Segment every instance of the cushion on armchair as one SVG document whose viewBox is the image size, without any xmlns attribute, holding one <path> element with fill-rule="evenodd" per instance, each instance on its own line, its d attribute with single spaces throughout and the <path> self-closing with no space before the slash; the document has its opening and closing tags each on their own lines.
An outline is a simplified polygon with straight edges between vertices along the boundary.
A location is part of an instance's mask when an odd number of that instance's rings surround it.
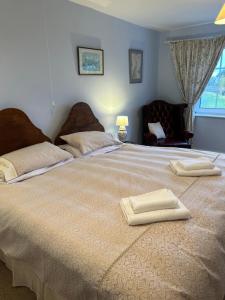
<svg viewBox="0 0 225 300">
<path fill-rule="evenodd" d="M 149 131 L 157 137 L 157 139 L 166 138 L 165 133 L 160 123 L 161 122 L 156 122 L 158 123 L 148 123 Z"/>
</svg>

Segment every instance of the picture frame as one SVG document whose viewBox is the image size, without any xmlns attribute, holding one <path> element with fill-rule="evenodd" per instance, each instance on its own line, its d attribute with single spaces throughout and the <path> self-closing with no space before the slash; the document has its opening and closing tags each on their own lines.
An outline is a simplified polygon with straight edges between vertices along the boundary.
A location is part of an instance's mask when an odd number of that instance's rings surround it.
<svg viewBox="0 0 225 300">
<path fill-rule="evenodd" d="M 78 67 L 78 71 L 79 75 L 104 75 L 104 50 L 100 49 L 91 48 L 83 47 L 77 47 Z"/>
<path fill-rule="evenodd" d="M 135 49 L 129 49 L 129 69 L 130 83 L 142 83 L 143 77 L 143 50 Z"/>
</svg>

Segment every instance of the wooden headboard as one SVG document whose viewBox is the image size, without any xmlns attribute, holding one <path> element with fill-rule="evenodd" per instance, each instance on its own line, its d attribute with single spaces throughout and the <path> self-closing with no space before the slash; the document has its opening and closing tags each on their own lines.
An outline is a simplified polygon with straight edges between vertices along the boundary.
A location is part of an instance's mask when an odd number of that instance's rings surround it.
<svg viewBox="0 0 225 300">
<path fill-rule="evenodd" d="M 42 131 L 35 126 L 24 112 L 18 109 L 12 108 L 0 110 L 0 155 L 2 155 L 28 146 L 46 141 L 50 141 L 50 139 L 42 133 Z"/>
<path fill-rule="evenodd" d="M 74 105 L 71 110 L 65 122 L 55 140 L 55 145 L 65 144 L 65 142 L 64 141 L 60 139 L 60 136 L 66 135 L 78 132 L 91 131 L 104 131 L 104 127 L 103 127 L 95 116 L 91 109 L 89 105 L 83 102 L 79 102 Z"/>
</svg>

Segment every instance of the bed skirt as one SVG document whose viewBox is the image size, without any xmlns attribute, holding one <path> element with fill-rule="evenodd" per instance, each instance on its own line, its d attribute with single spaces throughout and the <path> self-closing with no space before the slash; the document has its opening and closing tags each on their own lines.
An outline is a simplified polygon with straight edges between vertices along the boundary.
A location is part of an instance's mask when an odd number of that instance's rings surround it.
<svg viewBox="0 0 225 300">
<path fill-rule="evenodd" d="M 63 298 L 53 291 L 45 284 L 41 281 L 35 273 L 26 263 L 19 261 L 13 259 L 8 257 L 0 250 L 0 260 L 6 265 L 8 269 L 12 272 L 13 278 L 12 286 L 17 287 L 21 286 L 26 287 L 33 291 L 36 294 L 37 300 L 63 300 Z"/>
</svg>

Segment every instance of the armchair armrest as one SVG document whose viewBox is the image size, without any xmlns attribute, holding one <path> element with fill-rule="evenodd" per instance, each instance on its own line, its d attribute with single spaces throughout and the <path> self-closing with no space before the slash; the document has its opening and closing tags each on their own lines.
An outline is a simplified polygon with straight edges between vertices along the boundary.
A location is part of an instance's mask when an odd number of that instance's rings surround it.
<svg viewBox="0 0 225 300">
<path fill-rule="evenodd" d="M 152 135 L 149 131 L 148 133 L 144 133 L 144 145 L 154 146 L 157 145 L 157 138 L 153 133 Z"/>
<path fill-rule="evenodd" d="M 187 140 L 191 139 L 192 137 L 193 139 L 194 134 L 191 132 L 185 130 L 183 133 L 184 138 Z"/>
</svg>

